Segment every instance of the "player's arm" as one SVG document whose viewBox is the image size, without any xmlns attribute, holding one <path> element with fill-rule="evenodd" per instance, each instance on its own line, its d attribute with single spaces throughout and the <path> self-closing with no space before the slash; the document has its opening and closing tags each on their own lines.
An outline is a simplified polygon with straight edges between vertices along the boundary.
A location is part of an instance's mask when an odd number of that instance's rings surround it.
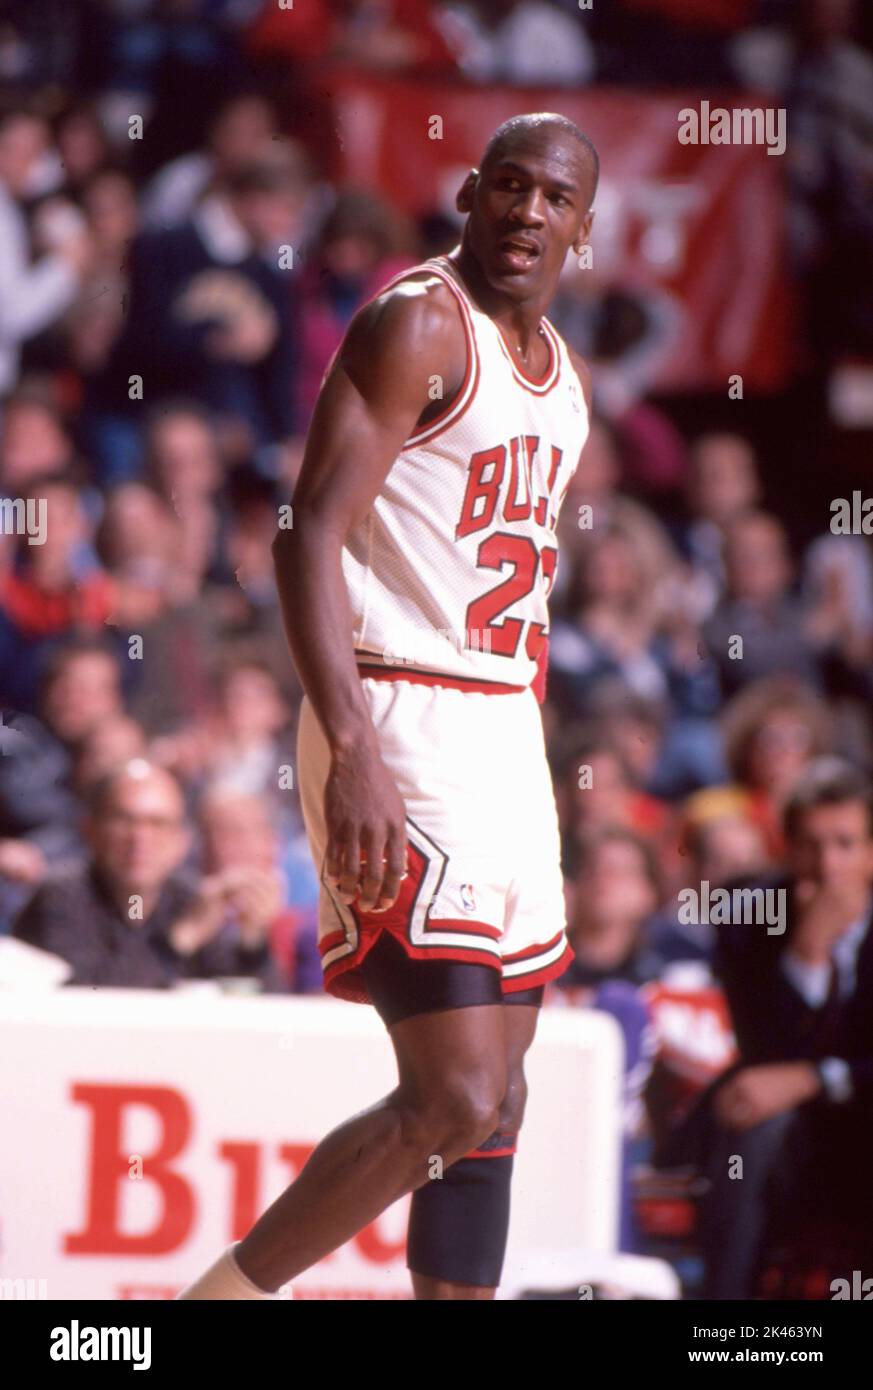
<svg viewBox="0 0 873 1390">
<path fill-rule="evenodd" d="M 299 676 L 330 746 L 331 766 L 325 792 L 328 844 L 326 868 L 345 901 L 353 901 L 358 888 L 362 853 L 368 858 L 359 904 L 362 909 L 390 906 L 397 896 L 406 853 L 405 809 L 392 777 L 382 761 L 354 658 L 352 617 L 340 556 L 349 533 L 366 517 L 401 447 L 431 403 L 428 389 L 435 374 L 443 379 L 447 400 L 458 390 L 465 369 L 465 338 L 450 290 L 432 283 L 405 283 L 368 305 L 356 316 L 317 402 L 293 499 L 293 527 L 278 532 L 272 548 L 285 632 Z"/>
</svg>

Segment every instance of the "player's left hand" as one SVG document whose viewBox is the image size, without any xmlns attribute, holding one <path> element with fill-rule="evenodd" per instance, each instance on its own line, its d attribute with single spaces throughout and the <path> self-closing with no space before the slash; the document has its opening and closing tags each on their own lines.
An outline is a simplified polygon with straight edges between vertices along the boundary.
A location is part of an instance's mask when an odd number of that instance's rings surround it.
<svg viewBox="0 0 873 1390">
<path fill-rule="evenodd" d="M 393 905 L 399 893 L 402 880 L 407 876 L 405 807 L 393 776 L 382 760 L 375 739 L 365 741 L 333 756 L 325 787 L 325 816 L 328 832 L 324 874 L 344 902 L 351 904 L 357 897 L 360 910 L 382 912 Z"/>
</svg>

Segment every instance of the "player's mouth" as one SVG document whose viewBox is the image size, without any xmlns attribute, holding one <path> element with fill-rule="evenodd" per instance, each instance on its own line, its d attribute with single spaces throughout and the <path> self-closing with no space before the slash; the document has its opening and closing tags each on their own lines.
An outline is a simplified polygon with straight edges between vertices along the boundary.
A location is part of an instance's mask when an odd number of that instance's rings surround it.
<svg viewBox="0 0 873 1390">
<path fill-rule="evenodd" d="M 526 273 L 541 256 L 541 248 L 537 242 L 522 235 L 511 235 L 500 239 L 496 249 L 496 258 L 500 267 L 510 273 Z"/>
</svg>

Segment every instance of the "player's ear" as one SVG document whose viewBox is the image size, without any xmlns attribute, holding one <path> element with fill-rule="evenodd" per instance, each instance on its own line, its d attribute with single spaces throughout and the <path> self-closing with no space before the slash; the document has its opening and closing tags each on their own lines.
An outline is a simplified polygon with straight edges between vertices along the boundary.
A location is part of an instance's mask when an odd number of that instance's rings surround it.
<svg viewBox="0 0 873 1390">
<path fill-rule="evenodd" d="M 589 211 L 584 218 L 577 236 L 573 243 L 573 251 L 578 256 L 589 242 L 591 230 L 595 214 L 593 211 Z"/>
<path fill-rule="evenodd" d="M 473 169 L 467 175 L 456 197 L 456 210 L 462 213 L 469 213 L 472 209 L 474 189 L 479 175 L 478 169 Z"/>
</svg>

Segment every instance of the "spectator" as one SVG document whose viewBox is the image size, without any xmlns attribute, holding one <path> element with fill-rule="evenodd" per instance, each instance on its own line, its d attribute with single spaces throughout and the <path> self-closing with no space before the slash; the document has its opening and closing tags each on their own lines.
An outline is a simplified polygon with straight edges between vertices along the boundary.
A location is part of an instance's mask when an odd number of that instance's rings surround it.
<svg viewBox="0 0 873 1390">
<path fill-rule="evenodd" d="M 255 57 L 280 56 L 299 64 L 302 60 L 347 63 L 361 68 L 389 73 L 450 73 L 456 66 L 451 46 L 444 37 L 432 7 L 423 0 L 311 0 L 293 24 L 288 24 L 286 15 L 278 8 L 265 6 L 249 33 L 249 48 Z"/>
<path fill-rule="evenodd" d="M 72 441 L 52 392 L 37 382 L 24 380 L 7 402 L 0 427 L 0 495 L 18 496 L 37 478 L 66 473 L 73 467 L 75 459 Z"/>
<path fill-rule="evenodd" d="M 43 243 L 38 260 L 31 265 L 31 249 L 28 228 L 20 203 L 32 190 L 31 179 L 48 144 L 48 132 L 44 122 L 20 110 L 0 115 L 0 400 L 10 394 L 16 384 L 20 345 L 57 320 L 73 301 L 90 250 L 80 218 L 69 205 L 56 203 L 52 220 L 43 215 Z"/>
<path fill-rule="evenodd" d="M 751 20 L 756 0 L 620 0 L 606 13 L 602 47 L 602 67 L 606 78 L 623 83 L 718 87 L 730 85 L 733 77 L 728 59 L 728 38 L 731 32 Z"/>
<path fill-rule="evenodd" d="M 873 219 L 869 187 L 873 172 L 873 58 L 852 39 L 859 12 L 854 0 L 802 0 L 794 14 L 796 40 L 785 99 L 792 137 L 787 150 L 791 242 L 797 268 L 806 285 L 808 342 L 816 357 L 828 363 L 847 354 L 869 355 L 873 348 Z"/>
<path fill-rule="evenodd" d="M 725 887 L 736 878 L 758 876 L 774 867 L 762 830 L 750 816 L 747 800 L 741 791 L 735 788 L 720 787 L 700 793 L 686 803 L 680 846 L 682 869 L 676 893 L 647 925 L 647 944 L 665 965 L 688 961 L 711 963 L 715 941 L 715 930 L 708 921 L 686 922 L 679 894 L 690 886 L 702 893 L 701 885 L 706 881 L 710 891 Z"/>
<path fill-rule="evenodd" d="M 461 70 L 470 80 L 482 83 L 508 83 L 520 85 L 583 86 L 594 76 L 594 52 L 581 24 L 543 0 L 468 0 L 468 3 L 444 3 L 438 13 L 438 20 L 457 54 Z"/>
<path fill-rule="evenodd" d="M 107 494 L 104 510 L 95 540 L 98 555 L 112 576 L 116 593 L 114 618 L 135 628 L 139 622 L 147 622 L 161 608 L 163 595 L 168 588 L 188 594 L 189 588 L 183 566 L 181 574 L 172 567 L 182 545 L 181 527 L 168 502 L 149 486 L 139 483 L 128 483 L 115 488 Z"/>
<path fill-rule="evenodd" d="M 648 697 L 663 697 L 667 691 L 666 675 L 654 651 L 657 618 L 657 595 L 653 593 L 646 567 L 629 534 L 616 524 L 604 526 L 592 536 L 578 563 L 575 599 L 571 621 L 562 619 L 554 624 L 550 644 L 550 680 L 554 686 L 562 672 L 578 686 L 587 685 L 604 676 L 619 676 L 632 691 Z"/>
<path fill-rule="evenodd" d="M 829 759 L 817 761 L 798 783 L 786 809 L 784 829 L 789 848 L 787 873 L 767 881 L 767 886 L 788 895 L 783 932 L 770 932 L 763 924 L 734 920 L 718 928 L 717 969 L 727 994 L 741 1058 L 708 1089 L 688 1125 L 688 1135 L 697 1131 L 709 1187 L 702 1214 L 702 1238 L 706 1260 L 704 1298 L 751 1299 L 758 1293 L 762 1261 L 780 1244 L 804 1245 L 819 1265 L 836 1244 L 861 1269 L 873 1260 L 873 1222 L 867 1197 L 871 1133 L 870 1108 L 873 1060 L 873 794 L 865 778 L 849 766 Z M 743 1181 L 733 1181 L 729 1154 L 743 1154 Z"/>
<path fill-rule="evenodd" d="M 673 815 L 666 804 L 640 790 L 633 780 L 629 767 L 616 743 L 596 728 L 588 730 L 583 729 L 568 735 L 565 750 L 560 756 L 556 784 L 556 798 L 564 834 L 564 862 L 572 874 L 579 848 L 592 832 L 619 829 L 638 836 L 659 853 L 669 844 L 673 827 Z"/>
<path fill-rule="evenodd" d="M 82 844 L 79 832 L 79 808 L 74 770 L 88 741 L 100 731 L 109 729 L 124 716 L 119 667 L 113 652 L 98 641 L 79 640 L 63 647 L 54 654 L 45 671 L 39 703 L 39 716 L 6 716 L 7 732 L 13 734 L 0 759 L 0 879 L 7 881 L 0 899 L 2 930 L 7 929 L 9 904 L 20 905 L 19 885 L 35 886 L 50 864 L 81 857 Z"/>
<path fill-rule="evenodd" d="M 154 748 L 160 760 L 190 778 L 209 778 L 241 793 L 273 796 L 275 815 L 282 809 L 279 782 L 279 770 L 288 760 L 283 751 L 283 733 L 287 733 L 290 712 L 269 658 L 264 658 L 256 646 L 243 646 L 240 650 L 227 652 L 216 676 L 217 698 L 210 718 L 192 724 L 158 742 Z"/>
<path fill-rule="evenodd" d="M 631 694 L 650 700 L 672 700 L 680 717 L 712 714 L 717 706 L 715 671 L 710 662 L 702 660 L 698 636 L 691 613 L 683 610 L 683 591 L 679 572 L 657 568 L 653 552 L 636 545 L 634 532 L 618 522 L 595 527 L 581 551 L 561 611 L 551 628 L 549 682 L 557 702 L 569 715 L 585 713 L 592 688 L 603 679 L 620 680 Z"/>
<path fill-rule="evenodd" d="M 209 125 L 205 148 L 182 155 L 161 169 L 145 188 L 140 203 L 145 230 L 159 231 L 184 224 L 192 217 L 199 201 L 210 188 L 216 188 L 269 146 L 269 142 L 280 137 L 278 115 L 272 104 L 262 93 L 244 91 L 232 94 L 220 104 Z"/>
<path fill-rule="evenodd" d="M 270 956 L 267 939 L 272 906 L 220 878 L 194 884 L 179 873 L 189 842 L 180 787 L 169 774 L 139 759 L 111 773 L 92 789 L 86 828 L 90 855 L 86 863 L 46 879 L 19 917 L 13 932 L 17 938 L 65 959 L 74 969 L 67 984 L 83 986 L 166 988 L 184 979 L 252 976 L 269 991 L 283 990 L 282 978 Z"/>
<path fill-rule="evenodd" d="M 759 505 L 761 489 L 754 452 L 748 442 L 737 434 L 711 433 L 698 438 L 693 449 L 686 493 L 688 516 L 682 525 L 676 527 L 676 538 L 681 551 L 690 565 L 695 607 L 701 621 L 710 616 L 723 592 L 725 582 L 724 559 L 725 528 Z"/>
<path fill-rule="evenodd" d="M 588 712 L 597 725 L 619 748 L 636 784 L 644 791 L 662 800 L 673 801 L 704 786 L 724 783 L 729 779 L 718 725 L 710 718 L 675 717 L 667 702 L 635 695 L 618 678 L 598 681 L 587 702 Z"/>
<path fill-rule="evenodd" d="M 414 263 L 411 231 L 400 214 L 381 198 L 362 190 L 343 190 L 312 240 L 316 250 L 302 279 L 302 364 L 299 380 L 299 419 L 307 423 L 324 374 L 352 317 L 362 303 L 376 295 L 392 276 Z"/>
<path fill-rule="evenodd" d="M 831 692 L 868 704 L 873 687 L 871 668 L 873 664 L 873 557 L 863 536 L 825 533 L 810 545 L 804 558 L 802 597 L 808 613 L 808 631 L 823 664 L 825 681 Z"/>
<path fill-rule="evenodd" d="M 728 696 L 753 681 L 768 675 L 792 674 L 815 686 L 820 684 L 820 672 L 803 604 L 791 592 L 793 570 L 784 526 L 775 516 L 760 511 L 745 514 L 732 522 L 726 530 L 724 555 L 726 576 L 725 595 L 703 627 L 708 650 L 718 670 L 724 695 Z"/>
<path fill-rule="evenodd" d="M 827 707 L 812 689 L 790 677 L 771 677 L 748 686 L 733 699 L 725 709 L 722 722 L 727 760 L 733 776 L 735 789 L 743 795 L 745 814 L 761 830 L 769 853 L 776 859 L 785 851 L 781 827 L 784 807 L 802 773 L 813 759 L 833 750 L 833 730 Z M 686 805 L 686 814 L 695 814 L 693 799 Z"/>
<path fill-rule="evenodd" d="M 104 378 L 94 386 L 89 404 L 90 419 L 135 433 L 137 428 L 128 394 L 129 376 L 141 377 L 151 403 L 185 393 L 243 434 L 251 447 L 277 442 L 294 433 L 293 388 L 297 360 L 296 303 L 292 272 L 293 254 L 308 177 L 303 156 L 288 142 L 229 174 L 220 188 L 203 198 L 189 222 L 170 230 L 145 234 L 135 241 L 131 256 L 130 304 L 125 330 Z M 102 458 L 103 469 L 111 467 L 111 457 Z"/>
<path fill-rule="evenodd" d="M 224 477 L 224 461 L 220 453 L 218 431 L 213 417 L 195 402 L 168 398 L 167 403 L 150 414 L 144 438 L 145 479 L 164 500 L 171 505 L 180 523 L 173 563 L 177 591 L 190 598 L 194 595 L 217 560 L 221 522 L 219 499 Z"/>
<path fill-rule="evenodd" d="M 567 592 L 571 567 L 599 532 L 614 524 L 632 539 L 633 545 L 650 575 L 666 585 L 677 570 L 679 558 L 665 529 L 650 510 L 622 489 L 622 462 L 620 440 L 615 426 L 595 415 L 575 474 L 571 480 L 558 523 L 561 560 L 557 574 L 554 591 L 556 599 Z"/>
<path fill-rule="evenodd" d="M 35 504 L 37 521 L 42 518 L 42 538 L 23 533 L 19 534 L 16 566 L 0 580 L 0 689 L 6 702 L 22 710 L 33 710 L 42 663 L 48 651 L 70 636 L 99 633 L 112 611 L 114 596 L 112 582 L 96 561 L 90 546 L 92 528 L 85 512 L 82 492 L 68 477 L 61 475 L 31 482 L 26 495 Z"/>
<path fill-rule="evenodd" d="M 129 651 L 131 638 L 136 639 L 135 658 L 129 662 L 128 692 L 131 710 L 151 735 L 165 734 L 205 714 L 212 699 L 209 674 L 210 639 L 214 640 L 216 623 L 211 620 L 201 596 L 204 577 L 211 561 L 217 530 L 214 504 L 207 498 L 199 505 L 181 506 L 179 516 L 174 515 L 170 503 L 145 484 L 129 483 L 110 492 L 96 540 L 98 552 L 112 581 L 114 599 L 111 621 Z"/>
<path fill-rule="evenodd" d="M 85 382 L 105 369 L 112 349 L 122 329 L 128 284 L 125 268 L 131 243 L 136 233 L 139 216 L 134 186 L 128 176 L 119 169 L 106 168 L 97 172 L 84 187 L 82 197 L 90 243 L 89 263 L 82 287 L 65 320 L 66 340 L 64 366 L 73 366 Z"/>
<path fill-rule="evenodd" d="M 308 855 L 297 845 L 291 855 L 297 872 L 287 873 L 274 809 L 267 796 L 238 791 L 217 782 L 205 791 L 199 806 L 199 823 L 202 837 L 204 870 L 210 881 L 217 877 L 242 905 L 250 901 L 255 909 L 262 903 L 275 910 L 269 925 L 269 940 L 273 956 L 281 968 L 289 987 L 298 993 L 321 993 L 322 975 L 317 939 L 318 882 Z"/>
<path fill-rule="evenodd" d="M 81 194 L 83 190 L 111 160 L 111 150 L 108 138 L 96 106 L 90 101 L 73 101 L 67 105 L 54 120 L 54 138 L 66 192 L 73 196 Z"/>
<path fill-rule="evenodd" d="M 94 786 L 109 774 L 128 763 L 147 756 L 147 740 L 145 731 L 140 724 L 128 715 L 115 713 L 100 721 L 81 738 L 74 750 L 72 785 L 80 801 L 86 803 Z"/>
<path fill-rule="evenodd" d="M 581 843 L 578 867 L 569 884 L 568 935 L 576 959 L 560 981 L 565 988 L 581 985 L 589 987 L 620 979 L 638 986 L 658 976 L 662 963 L 647 946 L 645 924 L 659 905 L 662 887 L 655 857 L 641 839 L 618 827 L 604 829 Z"/>
</svg>

